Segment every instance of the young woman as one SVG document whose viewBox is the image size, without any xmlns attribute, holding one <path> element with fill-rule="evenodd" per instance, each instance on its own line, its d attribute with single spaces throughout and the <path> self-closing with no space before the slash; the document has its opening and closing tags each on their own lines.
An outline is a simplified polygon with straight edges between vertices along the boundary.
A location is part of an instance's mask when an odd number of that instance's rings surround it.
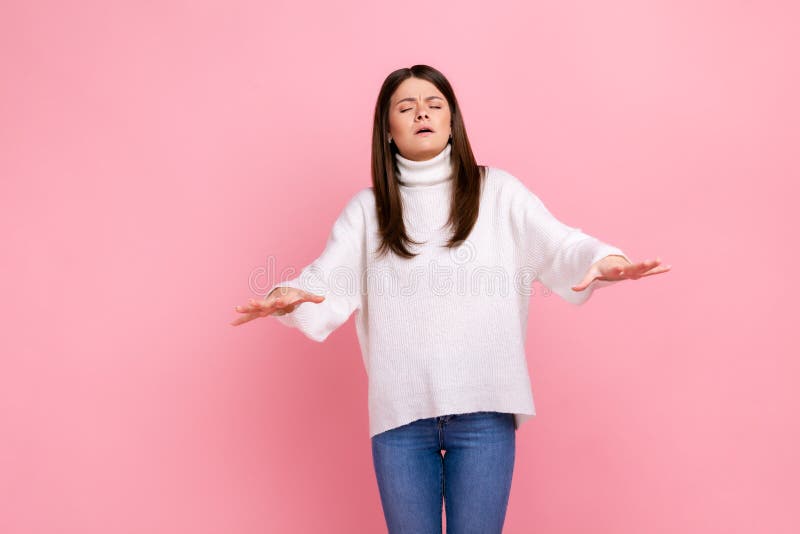
<svg viewBox="0 0 800 534">
<path fill-rule="evenodd" d="M 233 325 L 269 315 L 320 343 L 355 312 L 356 330 L 368 377 L 370 434 L 374 467 L 389 533 L 439 533 L 442 529 L 442 503 L 444 499 L 448 533 L 500 533 L 505 519 L 514 463 L 516 429 L 535 413 L 524 349 L 529 300 L 534 280 L 573 304 L 583 304 L 597 287 L 668 271 L 658 259 L 633 263 L 622 251 L 556 219 L 522 182 L 501 168 L 476 165 L 456 97 L 447 79 L 433 67 L 419 65 L 394 71 L 385 79 L 376 102 L 372 142 L 372 187 L 361 189 L 350 199 L 334 223 L 323 253 L 294 279 L 276 283 L 263 300 L 235 307 L 242 314 Z"/>
</svg>

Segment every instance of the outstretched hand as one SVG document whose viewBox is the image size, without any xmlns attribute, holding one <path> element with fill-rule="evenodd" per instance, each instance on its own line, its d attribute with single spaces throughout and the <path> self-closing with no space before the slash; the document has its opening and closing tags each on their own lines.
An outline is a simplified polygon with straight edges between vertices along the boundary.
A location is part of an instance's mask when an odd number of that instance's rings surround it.
<svg viewBox="0 0 800 534">
<path fill-rule="evenodd" d="M 271 315 L 283 315 L 287 313 L 291 313 L 297 306 L 304 302 L 321 303 L 326 297 L 310 293 L 297 288 L 280 286 L 276 288 L 262 300 L 249 299 L 247 306 L 234 306 L 235 311 L 244 314 L 229 324 L 236 326 L 250 321 L 254 319 Z"/>
<path fill-rule="evenodd" d="M 655 260 L 646 260 L 636 263 L 632 263 L 628 261 L 623 257 L 618 255 L 610 255 L 603 258 L 591 266 L 582 280 L 578 285 L 571 287 L 576 291 L 583 291 L 594 279 L 612 281 L 628 279 L 638 279 L 645 276 L 649 276 L 666 272 L 671 269 L 671 265 L 658 267 L 662 262 L 657 256 Z"/>
</svg>

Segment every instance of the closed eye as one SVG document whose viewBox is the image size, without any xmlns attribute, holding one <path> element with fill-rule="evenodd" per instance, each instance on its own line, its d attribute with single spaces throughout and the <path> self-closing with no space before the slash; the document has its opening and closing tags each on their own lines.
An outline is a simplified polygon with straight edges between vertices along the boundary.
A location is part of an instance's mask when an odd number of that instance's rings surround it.
<svg viewBox="0 0 800 534">
<path fill-rule="evenodd" d="M 403 113 L 412 109 L 414 108 L 408 108 L 403 110 L 402 110 L 399 112 Z M 440 109 L 443 107 L 439 106 L 431 106 L 436 109 Z"/>
</svg>

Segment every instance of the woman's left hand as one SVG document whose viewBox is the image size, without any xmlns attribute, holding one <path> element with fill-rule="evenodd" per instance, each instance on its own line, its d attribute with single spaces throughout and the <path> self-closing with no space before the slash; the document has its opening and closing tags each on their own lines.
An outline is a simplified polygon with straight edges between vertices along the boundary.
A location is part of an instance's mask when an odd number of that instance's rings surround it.
<svg viewBox="0 0 800 534">
<path fill-rule="evenodd" d="M 618 255 L 610 255 L 603 258 L 592 265 L 583 279 L 578 285 L 571 287 L 576 291 L 583 291 L 594 279 L 613 281 L 628 279 L 638 279 L 642 277 L 647 276 L 664 273 L 670 270 L 671 265 L 658 267 L 662 262 L 657 256 L 655 260 L 647 260 L 637 263 L 632 263 L 628 261 L 623 257 Z"/>
</svg>

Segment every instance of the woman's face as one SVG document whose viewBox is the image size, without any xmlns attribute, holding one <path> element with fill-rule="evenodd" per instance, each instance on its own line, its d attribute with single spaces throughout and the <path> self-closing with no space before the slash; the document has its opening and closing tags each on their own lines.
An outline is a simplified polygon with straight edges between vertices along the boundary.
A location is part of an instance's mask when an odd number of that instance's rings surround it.
<svg viewBox="0 0 800 534">
<path fill-rule="evenodd" d="M 403 157 L 416 161 L 427 160 L 439 154 L 447 145 L 451 131 L 451 112 L 444 96 L 430 81 L 412 77 L 402 82 L 391 97 L 389 115 L 389 134 Z M 421 128 L 428 128 L 431 133 L 417 133 Z"/>
</svg>

